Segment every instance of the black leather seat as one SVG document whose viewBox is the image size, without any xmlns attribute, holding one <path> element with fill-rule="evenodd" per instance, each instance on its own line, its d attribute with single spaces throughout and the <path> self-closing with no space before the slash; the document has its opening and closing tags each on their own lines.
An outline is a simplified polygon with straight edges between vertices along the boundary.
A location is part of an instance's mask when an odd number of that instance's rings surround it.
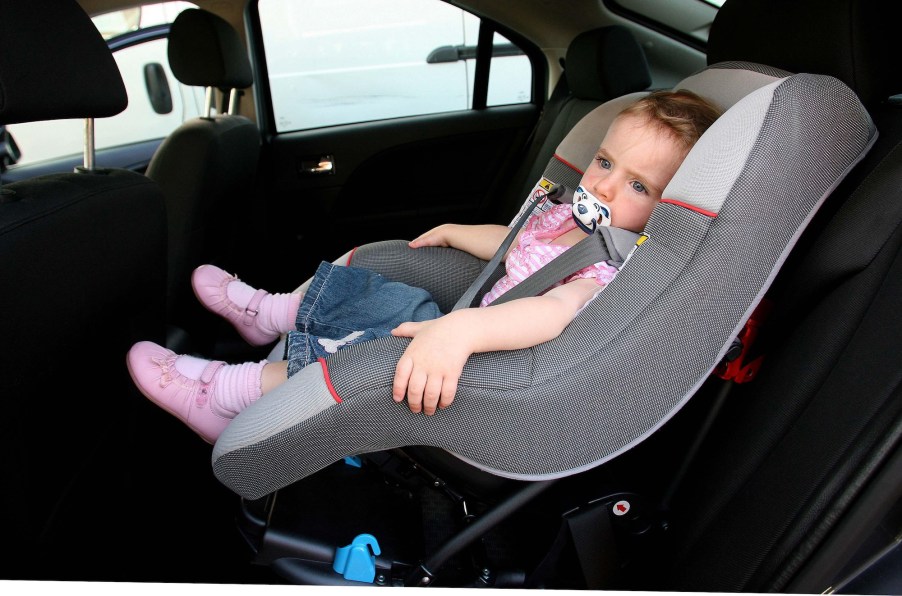
<svg viewBox="0 0 902 596">
<path fill-rule="evenodd" d="M 204 116 L 187 121 L 171 133 L 161 144 L 147 168 L 146 175 L 162 187 L 166 199 L 169 233 L 169 270 L 167 308 L 172 326 L 188 332 L 195 342 L 213 335 L 209 327 L 200 328 L 209 319 L 197 304 L 190 287 L 190 273 L 199 265 L 210 262 L 222 264 L 236 238 L 235 225 L 240 219 L 240 210 L 249 203 L 257 170 L 261 141 L 259 129 L 253 121 L 237 113 L 237 102 L 242 90 L 253 85 L 253 75 L 245 47 L 238 34 L 224 19 L 201 9 L 188 9 L 179 14 L 170 27 L 168 55 L 173 74 L 182 84 L 207 87 L 207 111 Z M 183 351 L 188 346 L 176 344 L 178 335 L 173 335 L 168 342 L 176 351 Z M 214 104 L 217 92 L 225 104 L 216 111 Z"/>
<path fill-rule="evenodd" d="M 94 578 L 100 569 L 120 561 L 118 555 L 106 560 L 82 546 L 85 535 L 103 536 L 110 546 L 122 539 L 116 533 L 125 529 L 114 521 L 137 503 L 130 480 L 136 441 L 141 441 L 142 413 L 147 406 L 130 381 L 125 365 L 126 350 L 138 339 L 164 338 L 166 221 L 162 194 L 156 184 L 142 175 L 125 170 L 91 168 L 91 155 L 84 169 L 23 180 L 0 188 L 0 339 L 0 392 L 4 402 L 0 425 L 5 455 L 0 460 L 0 514 L 5 548 L 0 574 L 5 579 Z M 0 124 L 68 118 L 110 117 L 126 108 L 127 96 L 117 65 L 93 23 L 74 1 L 36 1 L 1 0 L 0 5 Z"/>
</svg>

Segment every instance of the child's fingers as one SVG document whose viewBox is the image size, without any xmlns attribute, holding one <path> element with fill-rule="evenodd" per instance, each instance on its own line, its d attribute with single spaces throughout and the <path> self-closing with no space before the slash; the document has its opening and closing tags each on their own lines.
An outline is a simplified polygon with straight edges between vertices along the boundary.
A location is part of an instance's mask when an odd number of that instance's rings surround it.
<svg viewBox="0 0 902 596">
<path fill-rule="evenodd" d="M 420 235 L 408 243 L 411 248 L 416 248 L 428 246 L 448 246 L 442 230 L 444 230 L 446 226 L 439 226 L 428 231 Z"/>
<path fill-rule="evenodd" d="M 402 402 L 406 394 L 410 376 L 413 369 L 413 361 L 408 357 L 402 356 L 397 365 L 392 388 L 392 397 L 395 402 Z"/>
<path fill-rule="evenodd" d="M 435 413 L 437 407 L 442 394 L 443 384 L 443 380 L 441 376 L 437 375 L 432 375 L 427 380 L 423 393 L 423 412 L 427 415 L 431 415 Z"/>
<path fill-rule="evenodd" d="M 425 374 L 414 369 L 410 376 L 407 386 L 407 397 L 409 409 L 414 413 L 418 413 L 422 411 L 424 389 L 426 384 L 427 379 Z"/>
<path fill-rule="evenodd" d="M 423 246 L 428 246 L 433 244 L 434 242 L 430 241 L 430 237 L 432 236 L 431 232 L 427 232 L 422 234 L 408 243 L 411 248 L 417 248 Z"/>
<path fill-rule="evenodd" d="M 405 322 L 391 330 L 392 335 L 398 337 L 414 337 L 421 324 L 417 322 Z"/>
<path fill-rule="evenodd" d="M 450 406 L 454 399 L 455 398 L 458 385 L 458 377 L 446 377 L 443 382 L 441 396 L 438 405 L 439 409 L 444 409 Z"/>
</svg>

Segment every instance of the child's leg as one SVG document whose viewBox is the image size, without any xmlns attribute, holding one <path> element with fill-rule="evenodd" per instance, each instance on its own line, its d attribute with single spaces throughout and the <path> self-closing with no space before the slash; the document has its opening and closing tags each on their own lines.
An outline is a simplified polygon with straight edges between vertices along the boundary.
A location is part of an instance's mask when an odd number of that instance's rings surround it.
<svg viewBox="0 0 902 596">
<path fill-rule="evenodd" d="M 181 420 L 209 443 L 213 443 L 233 418 L 267 391 L 287 380 L 287 362 L 269 363 L 265 361 L 230 365 L 217 361 L 210 361 L 187 355 L 180 355 L 151 342 L 139 342 L 128 352 L 127 365 L 133 380 L 142 393 L 152 401 Z"/>
<path fill-rule="evenodd" d="M 236 277 L 213 265 L 202 265 L 192 273 L 192 285 L 195 293 L 201 303 L 209 310 L 226 318 L 249 344 L 260 346 L 273 342 L 282 334 L 295 329 L 296 316 L 302 298 L 300 294 L 289 293 L 283 294 L 271 294 L 263 290 L 256 289 L 242 282 Z"/>
</svg>

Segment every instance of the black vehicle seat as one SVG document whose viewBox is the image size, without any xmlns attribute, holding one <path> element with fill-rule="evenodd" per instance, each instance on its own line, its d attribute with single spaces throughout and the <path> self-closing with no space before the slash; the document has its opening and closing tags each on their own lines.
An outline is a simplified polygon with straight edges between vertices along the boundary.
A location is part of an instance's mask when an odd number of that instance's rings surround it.
<svg viewBox="0 0 902 596">
<path fill-rule="evenodd" d="M 0 259 L 2 263 L 0 306 L 0 393 L 4 401 L 0 427 L 5 452 L 0 465 L 4 554 L 0 566 L 2 579 L 86 579 L 109 575 L 110 568 L 124 570 L 132 553 L 109 553 L 106 557 L 83 547 L 86 535 L 111 545 L 128 541 L 125 526 L 108 520 L 131 518 L 138 501 L 131 487 L 134 453 L 147 438 L 137 431 L 146 405 L 131 383 L 124 364 L 125 353 L 136 340 L 149 337 L 163 339 L 165 325 L 166 231 L 165 206 L 160 188 L 144 176 L 130 171 L 95 167 L 89 150 L 84 169 L 24 179 L 0 188 Z M 115 115 L 125 109 L 128 99 L 117 65 L 96 27 L 76 2 L 0 0 L 0 124 L 74 118 L 90 119 Z"/>
<path fill-rule="evenodd" d="M 671 504 L 667 546 L 636 571 L 629 589 L 711 592 L 865 593 L 884 594 L 899 593 L 898 562 L 885 583 L 869 583 L 868 569 L 879 565 L 881 551 L 898 540 L 898 506 L 902 493 L 898 463 L 900 455 L 902 320 L 899 314 L 902 291 L 902 106 L 894 96 L 902 92 L 902 74 L 896 28 L 902 17 L 900 4 L 875 0 L 805 0 L 789 3 L 776 0 L 728 0 L 716 17 L 709 39 L 708 61 L 753 60 L 789 70 L 829 74 L 846 82 L 861 97 L 880 133 L 874 148 L 836 191 L 816 217 L 772 287 L 774 309 L 759 338 L 758 350 L 765 358 L 755 381 L 734 387 Z"/>
<path fill-rule="evenodd" d="M 253 121 L 236 113 L 240 91 L 253 85 L 253 75 L 245 47 L 236 30 L 221 17 L 200 9 L 186 9 L 172 23 L 168 39 L 168 57 L 173 74 L 182 84 L 205 87 L 207 91 L 207 114 L 185 122 L 164 139 L 147 168 L 146 175 L 161 186 L 165 194 L 169 227 L 169 273 L 167 306 L 172 326 L 168 343 L 177 351 L 186 351 L 187 346 L 175 343 L 186 338 L 176 330 L 186 331 L 193 342 L 214 335 L 209 327 L 200 328 L 208 319 L 198 305 L 188 282 L 192 270 L 203 263 L 220 263 L 229 254 L 235 237 L 236 211 L 245 206 L 257 172 L 261 140 L 259 129 Z M 217 89 L 229 104 L 214 113 L 214 104 Z"/>
</svg>

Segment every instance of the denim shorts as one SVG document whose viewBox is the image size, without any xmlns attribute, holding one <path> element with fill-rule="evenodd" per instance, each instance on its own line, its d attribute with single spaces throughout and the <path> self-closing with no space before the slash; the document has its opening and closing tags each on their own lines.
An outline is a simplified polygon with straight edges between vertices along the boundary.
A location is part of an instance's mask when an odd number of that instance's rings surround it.
<svg viewBox="0 0 902 596">
<path fill-rule="evenodd" d="M 443 315 L 429 293 L 425 290 L 389 280 L 371 270 L 322 262 L 318 268 L 299 308 L 296 321 L 296 330 L 288 333 L 286 345 L 289 377 L 319 358 L 326 358 L 341 348 L 361 342 L 391 335 L 390 330 L 404 322 L 432 320 Z"/>
</svg>

